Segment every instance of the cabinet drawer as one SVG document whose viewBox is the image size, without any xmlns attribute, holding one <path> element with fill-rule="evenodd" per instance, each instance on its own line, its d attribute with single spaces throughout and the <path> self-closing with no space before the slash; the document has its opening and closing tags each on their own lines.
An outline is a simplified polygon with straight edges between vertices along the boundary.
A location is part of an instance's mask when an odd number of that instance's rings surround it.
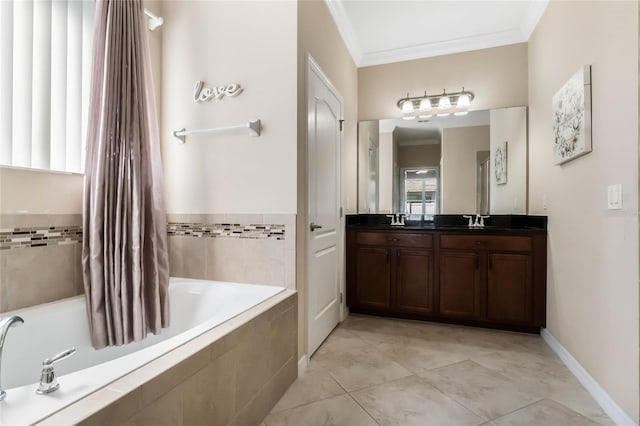
<svg viewBox="0 0 640 426">
<path fill-rule="evenodd" d="M 392 246 L 403 247 L 430 248 L 433 246 L 433 238 L 431 234 L 392 233 L 374 232 L 358 232 L 356 239 L 357 244 L 362 245 Z"/>
<path fill-rule="evenodd" d="M 440 244 L 441 248 L 446 249 L 486 250 L 526 251 L 532 251 L 532 242 L 530 237 L 524 236 L 467 235 L 441 235 L 440 240 Z"/>
</svg>

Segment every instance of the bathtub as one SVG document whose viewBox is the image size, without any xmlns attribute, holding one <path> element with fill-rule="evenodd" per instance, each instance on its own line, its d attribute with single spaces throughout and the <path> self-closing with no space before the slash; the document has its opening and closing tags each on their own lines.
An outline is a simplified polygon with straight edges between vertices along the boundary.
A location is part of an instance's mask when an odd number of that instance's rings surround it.
<svg viewBox="0 0 640 426">
<path fill-rule="evenodd" d="M 169 290 L 170 296 L 170 326 L 159 335 L 149 335 L 145 340 L 127 345 L 95 350 L 90 343 L 85 304 L 82 296 L 3 314 L 2 316 L 16 314 L 22 317 L 26 323 L 9 330 L 4 347 L 2 363 L 2 385 L 7 392 L 7 398 L 0 403 L 0 425 L 19 425 L 36 423 L 42 420 L 150 362 L 196 338 L 283 291 L 282 287 L 230 283 L 178 278 L 171 278 Z M 60 390 L 48 395 L 35 395 L 43 360 L 74 346 L 77 351 L 73 356 L 56 364 L 55 368 L 60 386 Z"/>
</svg>

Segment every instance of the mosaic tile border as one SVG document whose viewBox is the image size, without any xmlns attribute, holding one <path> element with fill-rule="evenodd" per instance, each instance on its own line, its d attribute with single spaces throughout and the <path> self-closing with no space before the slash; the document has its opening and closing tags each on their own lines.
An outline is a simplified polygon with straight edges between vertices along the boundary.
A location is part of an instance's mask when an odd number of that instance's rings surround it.
<svg viewBox="0 0 640 426">
<path fill-rule="evenodd" d="M 216 223 L 212 224 L 184 222 L 172 222 L 167 224 L 167 231 L 169 236 L 184 236 L 218 238 L 268 239 L 285 240 L 285 224 L 252 224 L 246 225 L 227 223 Z M 0 229 L 0 250 L 47 246 L 82 243 L 82 226 L 76 225 L 74 226 L 50 226 L 10 228 Z"/>
<path fill-rule="evenodd" d="M 16 249 L 20 248 L 35 247 L 80 243 L 82 240 L 82 226 L 53 226 L 51 227 L 29 227 L 0 229 L 0 250 Z"/>
<path fill-rule="evenodd" d="M 212 224 L 185 222 L 170 222 L 167 227 L 169 236 L 190 236 L 194 237 L 227 238 L 259 239 L 270 238 L 280 240 L 285 240 L 285 224 L 252 224 L 246 225 L 227 223 L 216 223 Z"/>
</svg>

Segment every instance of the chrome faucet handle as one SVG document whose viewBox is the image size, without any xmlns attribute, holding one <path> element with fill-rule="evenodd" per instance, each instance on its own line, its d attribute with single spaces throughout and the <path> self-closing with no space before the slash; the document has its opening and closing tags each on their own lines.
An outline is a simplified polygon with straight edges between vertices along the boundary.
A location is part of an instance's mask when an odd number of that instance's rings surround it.
<svg viewBox="0 0 640 426">
<path fill-rule="evenodd" d="M 391 218 L 391 225 L 395 225 L 397 224 L 396 219 L 396 215 L 394 214 L 388 214 L 385 216 Z"/>
<path fill-rule="evenodd" d="M 404 226 L 405 224 L 405 218 L 406 214 L 402 213 L 399 213 L 399 225 Z"/>
<path fill-rule="evenodd" d="M 54 369 L 53 364 L 62 360 L 63 360 L 77 352 L 75 348 L 70 348 L 50 358 L 45 359 L 42 364 L 43 366 L 40 383 L 36 393 L 40 395 L 47 394 L 56 391 L 60 386 L 57 380 Z"/>
<path fill-rule="evenodd" d="M 484 219 L 486 219 L 490 217 L 489 215 L 479 215 L 479 219 L 480 219 L 479 225 L 480 227 L 484 227 L 485 226 L 484 221 Z"/>
<path fill-rule="evenodd" d="M 463 215 L 463 219 L 464 218 L 468 219 L 468 227 L 474 227 L 475 225 L 473 220 L 474 216 L 470 215 Z"/>
</svg>

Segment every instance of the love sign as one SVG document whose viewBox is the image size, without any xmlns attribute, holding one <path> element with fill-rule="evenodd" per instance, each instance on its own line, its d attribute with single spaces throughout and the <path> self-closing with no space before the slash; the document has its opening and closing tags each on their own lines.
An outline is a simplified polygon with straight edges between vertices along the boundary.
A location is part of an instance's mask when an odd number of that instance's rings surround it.
<svg viewBox="0 0 640 426">
<path fill-rule="evenodd" d="M 211 87 L 204 87 L 204 81 L 197 80 L 194 87 L 193 95 L 195 103 L 201 103 L 209 101 L 212 99 L 221 99 L 225 96 L 234 97 L 240 94 L 244 89 L 238 84 L 230 84 L 225 86 Z"/>
</svg>

